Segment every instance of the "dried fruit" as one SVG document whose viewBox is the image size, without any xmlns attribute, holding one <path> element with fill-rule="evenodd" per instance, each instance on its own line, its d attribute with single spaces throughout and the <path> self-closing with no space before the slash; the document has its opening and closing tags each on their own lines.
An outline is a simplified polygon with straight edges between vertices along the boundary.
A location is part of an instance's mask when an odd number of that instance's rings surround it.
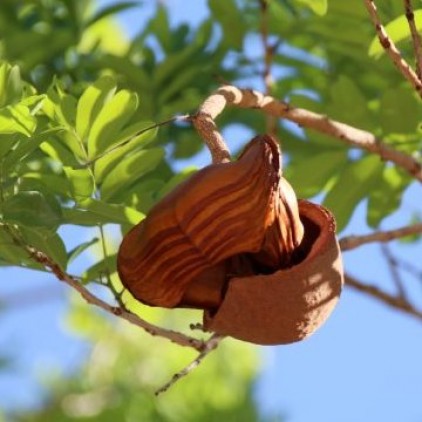
<svg viewBox="0 0 422 422">
<path fill-rule="evenodd" d="M 313 268 L 312 255 L 324 254 L 319 239 L 329 239 L 329 249 L 335 248 L 339 257 L 332 217 L 320 208 L 304 202 L 299 209 L 294 191 L 281 174 L 280 153 L 277 142 L 271 136 L 263 135 L 252 139 L 236 162 L 213 164 L 199 171 L 164 198 L 152 209 L 146 219 L 132 229 L 124 238 L 118 254 L 118 270 L 124 286 L 139 300 L 149 305 L 165 307 L 193 307 L 205 310 L 205 327 L 211 330 L 262 344 L 295 341 L 308 334 L 311 325 L 308 320 L 317 314 L 320 322 L 325 311 L 309 311 L 307 305 L 318 306 L 320 299 L 330 304 L 338 297 L 342 283 L 341 268 L 337 268 L 332 291 L 321 287 L 328 282 L 317 264 L 319 274 L 310 278 L 304 275 L 303 265 Z M 273 319 L 272 312 L 288 315 L 286 324 L 272 330 L 270 326 L 279 323 L 280 315 Z M 334 255 L 329 257 L 333 262 L 326 262 L 328 269 L 337 259 Z M 296 275 L 286 281 L 285 275 L 299 271 Z M 300 215 L 300 209 L 305 210 L 303 217 L 305 228 Z M 289 326 L 302 326 L 297 332 Z M 269 339 L 265 339 L 265 331 L 271 332 Z M 249 299 L 241 297 L 246 291 Z M 286 309 L 286 304 L 296 309 Z M 254 327 L 252 321 L 258 322 L 258 326 Z M 271 312 L 268 307 L 271 301 Z M 315 300 L 307 300 L 312 296 Z M 320 219 L 325 216 L 325 222 Z"/>
</svg>

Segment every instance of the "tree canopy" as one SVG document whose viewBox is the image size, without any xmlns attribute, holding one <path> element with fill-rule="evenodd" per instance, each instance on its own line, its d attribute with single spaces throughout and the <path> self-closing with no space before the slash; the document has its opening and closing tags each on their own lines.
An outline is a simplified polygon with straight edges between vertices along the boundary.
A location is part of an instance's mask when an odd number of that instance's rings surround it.
<svg viewBox="0 0 422 422">
<path fill-rule="evenodd" d="M 119 315 L 150 331 L 143 321 L 153 321 L 159 328 L 152 333 L 175 340 L 170 328 L 182 331 L 176 342 L 183 345 L 191 339 L 190 323 L 197 323 L 200 317 L 196 311 L 152 310 L 133 299 L 122 286 L 116 272 L 116 252 L 122 234 L 145 217 L 154 204 L 198 169 L 193 165 L 179 171 L 181 161 L 198 156 L 205 147 L 188 118 L 222 84 L 254 89 L 287 105 L 282 113 L 269 115 L 264 105 L 251 108 L 227 107 L 216 121 L 235 156 L 240 152 L 249 136 L 261 133 L 273 133 L 281 140 L 286 176 L 300 198 L 315 198 L 334 213 L 343 251 L 373 242 L 402 238 L 420 248 L 420 208 L 408 209 L 402 206 L 403 194 L 422 181 L 421 99 L 422 91 L 421 44 L 417 31 L 422 28 L 422 11 L 411 9 L 411 2 L 379 1 L 378 10 L 372 1 L 350 0 L 207 0 L 207 18 L 201 22 L 171 24 L 171 10 L 158 1 L 153 16 L 128 37 L 118 24 L 119 13 L 128 11 L 141 17 L 145 6 L 136 1 L 110 3 L 109 7 L 93 1 L 46 0 L 26 2 L 3 0 L 0 9 L 0 265 L 53 273 L 91 303 L 112 314 L 112 319 L 75 300 L 70 316 L 74 328 L 93 343 L 92 353 L 77 375 L 55 381 L 44 409 L 14 416 L 19 420 L 117 420 L 124 413 L 127 420 L 261 420 L 252 398 L 253 380 L 258 371 L 258 358 L 252 346 L 225 339 L 209 359 L 201 374 L 193 372 L 177 391 L 170 389 L 165 399 L 153 399 L 151 393 L 196 356 L 194 351 L 172 345 L 117 320 Z M 346 266 L 346 284 L 420 320 L 419 299 L 402 294 L 406 287 L 400 276 L 398 294 L 357 280 Z M 346 237 L 342 235 L 357 207 L 366 201 L 366 224 L 373 230 L 372 237 Z M 71 249 L 61 230 L 65 226 L 83 226 L 91 237 Z M 401 212 L 401 227 L 383 227 L 383 221 L 394 212 Z M 93 262 L 73 276 L 73 262 L 84 254 Z M 194 348 L 199 352 L 206 339 L 199 338 Z"/>
</svg>

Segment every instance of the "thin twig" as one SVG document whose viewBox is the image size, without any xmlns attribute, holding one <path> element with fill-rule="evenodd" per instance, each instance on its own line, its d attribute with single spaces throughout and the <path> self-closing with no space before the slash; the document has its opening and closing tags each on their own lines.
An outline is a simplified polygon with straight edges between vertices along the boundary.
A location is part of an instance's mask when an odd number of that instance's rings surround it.
<svg viewBox="0 0 422 422">
<path fill-rule="evenodd" d="M 261 41 L 264 53 L 264 65 L 263 78 L 265 89 L 265 95 L 272 95 L 272 88 L 274 81 L 271 70 L 274 56 L 274 47 L 269 44 L 269 33 L 268 28 L 269 24 L 268 5 L 268 0 L 259 0 L 261 15 L 260 29 Z M 277 127 L 277 121 L 275 117 L 268 115 L 266 118 L 266 132 L 272 135 L 276 135 Z"/>
<path fill-rule="evenodd" d="M 422 41 L 416 26 L 413 8 L 411 0 L 404 0 L 405 12 L 411 34 L 416 66 L 416 73 L 420 81 L 422 81 Z"/>
<path fill-rule="evenodd" d="M 354 235 L 345 237 L 339 240 L 341 250 L 345 251 L 357 248 L 365 244 L 377 242 L 388 242 L 397 239 L 412 235 L 418 234 L 422 234 L 422 223 L 418 223 L 408 226 L 402 227 L 397 229 L 386 231 L 380 231 L 365 235 L 358 236 Z"/>
<path fill-rule="evenodd" d="M 422 83 L 418 76 L 403 57 L 392 40 L 387 33 L 381 22 L 374 0 L 364 0 L 366 6 L 376 31 L 381 44 L 392 61 L 405 78 L 410 82 L 418 94 L 422 97 Z"/>
<path fill-rule="evenodd" d="M 165 384 L 157 390 L 156 389 L 155 395 L 157 396 L 163 393 L 173 386 L 177 381 L 186 376 L 201 364 L 203 360 L 207 357 L 207 355 L 217 348 L 219 344 L 224 337 L 214 333 L 206 343 L 206 346 L 191 363 L 184 368 L 180 371 L 173 375 L 171 379 Z"/>
<path fill-rule="evenodd" d="M 206 342 L 175 331 L 156 326 L 144 320 L 136 315 L 125 310 L 119 307 L 112 306 L 103 300 L 93 294 L 82 284 L 61 269 L 60 266 L 44 253 L 21 241 L 22 240 L 10 226 L 4 226 L 14 240 L 16 244 L 26 250 L 30 257 L 48 269 L 59 279 L 77 291 L 84 300 L 88 303 L 96 306 L 111 314 L 119 317 L 143 329 L 153 336 L 160 336 L 180 345 L 180 346 L 191 347 L 201 352 L 206 346 Z"/>
<path fill-rule="evenodd" d="M 381 244 L 381 250 L 387 262 L 388 267 L 391 274 L 392 279 L 397 289 L 398 296 L 404 300 L 408 300 L 403 281 L 399 271 L 397 261 L 390 250 L 387 244 Z"/>
<path fill-rule="evenodd" d="M 364 284 L 346 273 L 345 278 L 345 284 L 359 291 L 367 294 L 374 297 L 393 308 L 398 309 L 406 313 L 415 317 L 420 320 L 422 320 L 422 311 L 415 308 L 412 304 L 405 300 L 401 297 L 391 295 L 385 292 L 376 286 Z"/>
<path fill-rule="evenodd" d="M 141 130 L 140 130 L 129 138 L 113 146 L 107 150 L 90 160 L 85 162 L 78 167 L 83 168 L 89 167 L 93 164 L 98 160 L 111 153 L 125 146 L 141 135 L 149 131 L 174 122 L 177 121 L 185 121 L 189 120 L 189 116 L 181 115 L 183 116 L 175 116 L 171 118 L 151 125 Z"/>
<path fill-rule="evenodd" d="M 286 103 L 265 95 L 258 91 L 254 90 L 240 89 L 229 84 L 221 87 L 213 93 L 202 103 L 197 114 L 191 117 L 198 132 L 210 148 L 213 158 L 219 158 L 227 152 L 229 158 L 228 149 L 223 138 L 215 125 L 214 120 L 224 109 L 226 105 L 233 105 L 243 108 L 250 108 L 259 109 L 268 114 L 289 120 L 301 126 L 306 127 L 336 138 L 345 143 L 379 155 L 383 160 L 390 161 L 403 168 L 416 179 L 422 182 L 422 165 L 412 156 L 397 150 L 387 145 L 371 133 L 331 119 L 326 116 L 301 108 L 296 108 Z M 217 148 L 220 152 L 215 153 L 212 148 Z"/>
</svg>

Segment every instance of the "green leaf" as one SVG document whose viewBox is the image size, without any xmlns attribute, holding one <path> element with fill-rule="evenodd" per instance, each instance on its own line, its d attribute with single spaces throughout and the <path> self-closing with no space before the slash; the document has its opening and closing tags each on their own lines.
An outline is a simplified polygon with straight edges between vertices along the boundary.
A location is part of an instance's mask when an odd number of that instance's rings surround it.
<svg viewBox="0 0 422 422">
<path fill-rule="evenodd" d="M 158 129 L 157 127 L 152 128 L 154 124 L 153 122 L 145 121 L 143 122 L 138 122 L 129 126 L 120 133 L 119 137 L 116 141 L 115 146 L 110 149 L 105 151 L 103 156 L 96 161 L 94 167 L 94 172 L 97 183 L 100 183 L 103 179 L 128 152 L 145 146 L 151 142 L 156 136 Z M 150 131 L 146 129 L 151 128 Z"/>
<path fill-rule="evenodd" d="M 154 86 L 161 91 L 166 84 L 172 82 L 173 79 L 177 74 L 182 73 L 188 69 L 192 63 L 194 57 L 198 52 L 202 52 L 204 49 L 211 36 L 212 30 L 212 23 L 208 20 L 203 23 L 197 31 L 191 44 L 180 50 L 167 56 L 164 61 L 159 64 L 153 75 Z"/>
<path fill-rule="evenodd" d="M 100 224 L 104 224 L 113 223 L 125 225 L 133 225 L 139 223 L 145 216 L 145 215 L 133 208 L 117 204 L 110 204 L 97 200 L 90 200 L 90 203 L 84 203 L 84 209 L 78 208 L 63 208 L 63 217 L 64 223 L 85 226 L 97 226 Z"/>
<path fill-rule="evenodd" d="M 193 166 L 191 166 L 184 169 L 180 172 L 172 177 L 159 191 L 157 194 L 157 200 L 161 199 L 162 198 L 170 192 L 177 186 L 186 180 L 191 176 L 197 171 L 197 167 Z"/>
<path fill-rule="evenodd" d="M 92 25 L 100 20 L 131 8 L 133 8 L 139 5 L 137 1 L 125 1 L 127 2 L 122 2 L 105 7 L 99 11 L 87 22 L 85 26 L 86 28 Z"/>
<path fill-rule="evenodd" d="M 157 201 L 158 192 L 163 188 L 164 184 L 162 180 L 153 178 L 152 176 L 144 179 L 140 179 L 140 181 L 134 184 L 128 189 L 122 190 L 120 193 L 113 196 L 113 201 L 117 203 L 123 203 L 130 207 L 134 208 L 141 212 L 146 214 Z"/>
<path fill-rule="evenodd" d="M 370 155 L 348 164 L 340 174 L 332 188 L 328 193 L 323 204 L 335 214 L 337 222 L 337 228 L 339 232 L 346 226 L 354 210 L 361 200 L 368 196 L 372 190 L 377 188 L 383 170 L 384 164 L 378 156 Z"/>
<path fill-rule="evenodd" d="M 119 137 L 119 133 L 130 119 L 136 110 L 138 105 L 137 94 L 126 90 L 121 90 L 109 101 L 103 107 L 96 118 L 89 135 L 88 144 L 88 157 L 92 159 L 114 145 Z"/>
<path fill-rule="evenodd" d="M 19 178 L 19 187 L 21 191 L 31 191 L 35 190 L 44 192 L 45 191 L 60 196 L 68 196 L 70 191 L 70 186 L 69 182 L 66 177 L 62 174 L 58 174 L 50 173 L 52 174 L 37 172 L 27 172 Z"/>
<path fill-rule="evenodd" d="M 174 35 L 170 29 L 170 22 L 169 24 L 167 9 L 163 5 L 159 3 L 154 16 L 150 21 L 148 26 L 148 30 L 155 35 L 158 39 L 162 47 L 166 52 L 170 51 L 172 42 L 172 36 Z"/>
<path fill-rule="evenodd" d="M 76 99 L 72 96 L 65 93 L 59 81 L 56 79 L 47 92 L 47 97 L 43 104 L 43 110 L 50 119 L 69 129 L 74 129 L 76 118 Z"/>
<path fill-rule="evenodd" d="M 116 267 L 117 255 L 113 255 L 109 256 L 93 265 L 86 270 L 82 275 L 83 282 L 87 283 L 93 280 L 98 280 L 108 276 L 116 272 Z"/>
<path fill-rule="evenodd" d="M 399 88 L 390 89 L 385 91 L 381 99 L 380 106 L 380 120 L 381 126 L 385 134 L 398 133 L 415 133 L 420 122 L 422 110 L 420 103 L 415 96 L 412 89 L 405 87 L 397 87 Z"/>
<path fill-rule="evenodd" d="M 369 129 L 373 128 L 373 124 L 366 100 L 356 84 L 349 77 L 341 75 L 331 86 L 330 93 L 331 101 L 327 107 L 327 113 L 330 117 L 364 128 Z"/>
<path fill-rule="evenodd" d="M 76 119 L 76 131 L 81 140 L 86 140 L 88 136 L 89 131 L 102 108 L 112 97 L 116 90 L 116 82 L 114 78 L 110 76 L 103 76 L 97 80 L 94 84 L 90 85 L 83 93 L 77 104 Z"/>
<path fill-rule="evenodd" d="M 24 105 L 20 104 L 15 105 L 0 109 L 0 134 L 13 134 L 17 132 L 23 134 L 30 137 L 35 130 L 37 125 L 37 120 L 31 113 L 28 107 Z"/>
<path fill-rule="evenodd" d="M 339 172 L 343 167 L 347 160 L 346 150 L 341 151 L 331 151 L 318 153 L 305 159 L 301 160 L 297 163 L 294 162 L 290 163 L 286 171 L 286 177 L 294 188 L 298 197 L 307 198 L 314 196 L 323 190 L 331 178 Z"/>
<path fill-rule="evenodd" d="M 10 154 L 10 153 L 13 149 L 14 145 L 16 145 L 19 141 L 21 136 L 19 134 L 9 135 L 0 134 L 0 159 L 1 159 L 6 155 Z"/>
<path fill-rule="evenodd" d="M 74 169 L 70 167 L 65 166 L 63 169 L 70 183 L 70 192 L 72 197 L 76 203 L 82 203 L 86 200 L 92 197 L 95 190 L 95 183 L 94 178 L 90 169 Z"/>
<path fill-rule="evenodd" d="M 81 161 L 86 161 L 87 157 L 86 152 L 73 131 L 66 128 L 57 127 L 58 133 L 46 140 L 46 142 L 41 145 L 41 149 L 47 154 L 54 159 L 61 162 L 63 165 L 77 167 Z"/>
<path fill-rule="evenodd" d="M 75 248 L 68 252 L 68 265 L 72 263 L 75 259 L 91 246 L 96 244 L 99 240 L 99 238 L 94 238 L 77 246 Z"/>
<path fill-rule="evenodd" d="M 326 0 L 296 0 L 297 2 L 305 5 L 311 9 L 315 14 L 322 16 L 326 14 L 327 13 L 328 5 L 328 1 Z"/>
<path fill-rule="evenodd" d="M 38 250 L 45 253 L 49 257 L 56 263 L 57 263 L 62 270 L 65 270 L 67 265 L 67 254 L 64 243 L 61 238 L 57 233 L 53 233 L 28 227 L 22 227 L 20 230 L 26 242 Z"/>
<path fill-rule="evenodd" d="M 60 206 L 53 197 L 46 197 L 46 195 L 37 191 L 22 191 L 4 201 L 2 208 L 3 212 L 3 219 L 8 222 L 31 228 L 43 228 L 51 230 L 55 230 L 60 225 L 62 218 Z"/>
<path fill-rule="evenodd" d="M 243 44 L 243 40 L 247 29 L 242 13 L 237 6 L 235 0 L 208 0 L 208 5 L 214 17 L 221 25 L 223 32 L 223 40 L 227 43 L 229 47 L 239 50 L 241 50 Z"/>
<path fill-rule="evenodd" d="M 137 181 L 140 177 L 154 169 L 164 157 L 164 150 L 161 148 L 152 148 L 147 150 L 142 150 L 127 156 L 118 163 L 107 175 L 104 179 L 103 183 L 100 188 L 101 194 L 103 199 L 108 199 L 119 192 L 119 190 L 127 188 L 132 184 Z"/>
<path fill-rule="evenodd" d="M 0 225 L 0 261 L 1 265 L 9 265 L 22 266 L 34 268 L 38 269 L 42 269 L 41 265 L 36 263 L 28 254 L 28 252 L 21 247 L 15 243 L 13 239 L 7 231 L 5 227 Z"/>
<path fill-rule="evenodd" d="M 23 160 L 33 152 L 39 148 L 42 143 L 45 139 L 50 137 L 53 133 L 57 131 L 55 128 L 52 129 L 33 136 L 30 138 L 22 138 L 14 149 L 9 151 L 9 154 L 6 155 L 3 162 L 3 171 L 11 171 L 13 167 Z"/>
<path fill-rule="evenodd" d="M 385 29 L 389 36 L 392 41 L 397 44 L 402 41 L 409 39 L 411 35 L 407 19 L 405 15 L 401 15 L 388 23 L 385 27 Z M 380 43 L 378 36 L 375 36 L 372 41 L 369 48 L 368 54 L 372 57 L 376 58 L 381 56 L 385 51 L 385 50 Z M 422 31 L 422 9 L 414 10 L 414 18 L 416 27 L 419 32 Z"/>
<path fill-rule="evenodd" d="M 14 67 L 9 64 L 4 62 L 0 64 L 0 108 L 17 102 L 21 99 L 22 95 L 22 89 L 23 85 L 21 80 L 19 67 L 15 65 Z"/>
<path fill-rule="evenodd" d="M 367 222 L 372 227 L 378 227 L 382 220 L 400 207 L 403 193 L 412 180 L 410 176 L 402 170 L 396 167 L 386 167 L 383 172 L 380 182 L 376 189 L 372 190 L 369 195 Z"/>
</svg>

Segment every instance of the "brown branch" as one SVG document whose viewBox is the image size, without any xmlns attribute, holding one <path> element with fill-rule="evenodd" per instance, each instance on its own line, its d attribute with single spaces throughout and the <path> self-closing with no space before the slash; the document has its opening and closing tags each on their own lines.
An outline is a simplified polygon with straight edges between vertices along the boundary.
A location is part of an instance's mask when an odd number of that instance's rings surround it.
<svg viewBox="0 0 422 422">
<path fill-rule="evenodd" d="M 229 84 L 221 87 L 209 96 L 200 107 L 198 113 L 191 118 L 200 135 L 208 145 L 214 158 L 222 156 L 213 152 L 213 148 L 221 149 L 225 158 L 230 156 L 226 145 L 214 122 L 215 118 L 223 111 L 226 105 L 233 105 L 243 108 L 252 108 L 259 109 L 268 114 L 289 120 L 301 126 L 306 127 L 336 138 L 349 145 L 377 154 L 383 159 L 394 163 L 408 172 L 416 179 L 422 182 L 422 165 L 414 158 L 387 145 L 371 133 L 331 119 L 326 116 L 304 109 L 292 107 L 288 104 L 254 90 L 240 89 Z"/>
<path fill-rule="evenodd" d="M 345 284 L 359 291 L 369 295 L 376 298 L 381 301 L 393 308 L 398 309 L 410 315 L 422 320 L 422 311 L 418 310 L 410 303 L 401 297 L 391 295 L 385 292 L 376 286 L 370 285 L 365 284 L 357 280 L 349 275 L 345 274 Z"/>
<path fill-rule="evenodd" d="M 207 347 L 207 342 L 194 338 L 175 331 L 156 326 L 142 319 L 136 315 L 125 310 L 119 307 L 113 306 L 91 293 L 86 287 L 73 277 L 62 270 L 59 265 L 44 253 L 35 249 L 32 246 L 25 244 L 9 226 L 2 226 L 10 233 L 16 244 L 26 250 L 30 257 L 51 271 L 57 278 L 77 291 L 84 300 L 88 303 L 98 307 L 109 313 L 119 317 L 141 328 L 153 336 L 159 336 L 167 339 L 181 346 L 187 347 L 191 347 L 201 352 Z"/>
<path fill-rule="evenodd" d="M 389 248 L 387 244 L 381 244 L 381 250 L 387 262 L 388 267 L 390 271 L 392 279 L 397 289 L 398 296 L 404 300 L 408 300 L 406 292 L 404 288 L 404 284 L 401 275 L 399 271 L 397 262 L 395 258 Z"/>
<path fill-rule="evenodd" d="M 386 231 L 380 231 L 372 233 L 367 235 L 355 236 L 356 235 L 348 236 L 343 238 L 339 241 L 341 250 L 344 251 L 354 249 L 362 245 L 375 242 L 388 242 L 397 239 L 412 235 L 418 234 L 422 234 L 422 223 L 418 223 L 413 225 L 407 226 L 392 230 Z"/>
<path fill-rule="evenodd" d="M 192 362 L 180 371 L 173 375 L 173 377 L 165 384 L 157 390 L 156 389 L 155 395 L 157 396 L 166 391 L 176 383 L 177 381 L 186 376 L 201 364 L 203 360 L 207 357 L 207 355 L 217 348 L 223 337 L 214 333 L 206 343 L 206 346 Z"/>
<path fill-rule="evenodd" d="M 271 71 L 275 47 L 270 45 L 268 27 L 269 26 L 268 5 L 269 0 L 259 0 L 261 15 L 260 29 L 261 41 L 264 53 L 264 65 L 263 78 L 265 89 L 265 95 L 271 95 L 274 81 Z M 274 116 L 268 115 L 266 119 L 266 132 L 272 135 L 275 135 L 277 130 L 277 122 Z"/>
<path fill-rule="evenodd" d="M 422 81 L 422 41 L 418 31 L 416 27 L 413 8 L 411 0 L 404 0 L 405 12 L 411 34 L 414 52 L 416 65 L 416 73 L 420 81 Z"/>
<path fill-rule="evenodd" d="M 402 56 L 395 44 L 388 35 L 381 22 L 374 0 L 364 0 L 365 4 L 377 33 L 380 43 L 392 61 L 405 78 L 410 82 L 418 94 L 422 97 L 422 83 L 418 76 L 407 62 Z"/>
</svg>

